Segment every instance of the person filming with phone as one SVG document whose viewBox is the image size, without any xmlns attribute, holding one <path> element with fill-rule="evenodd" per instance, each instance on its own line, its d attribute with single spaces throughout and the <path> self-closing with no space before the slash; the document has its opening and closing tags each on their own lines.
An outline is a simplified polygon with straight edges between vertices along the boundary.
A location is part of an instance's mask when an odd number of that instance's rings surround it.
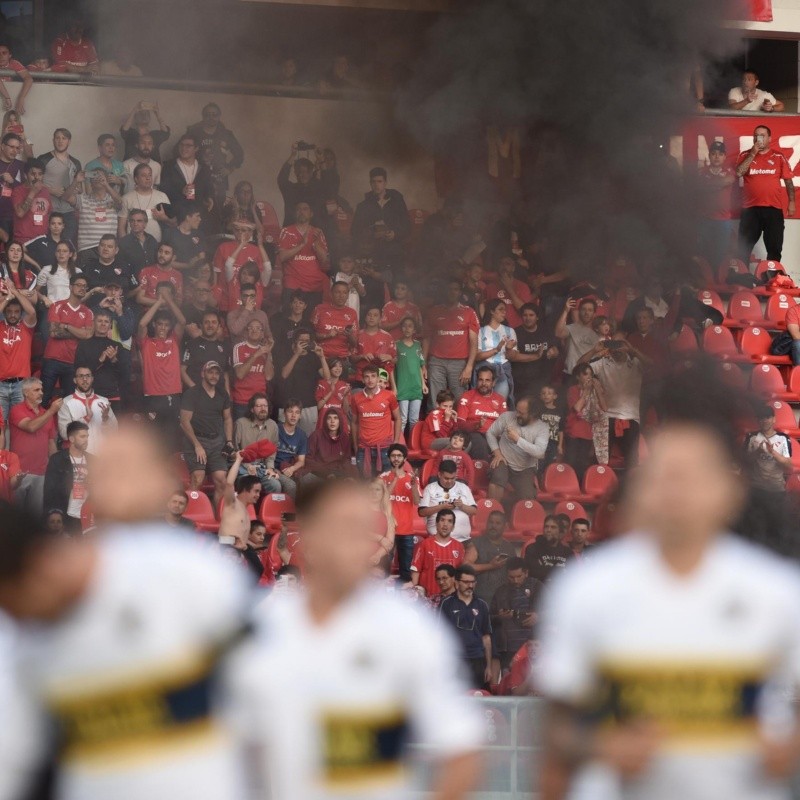
<svg viewBox="0 0 800 800">
<path fill-rule="evenodd" d="M 506 515 L 500 511 L 493 511 L 488 517 L 484 533 L 473 538 L 467 543 L 464 563 L 473 566 L 477 576 L 475 595 L 490 604 L 494 595 L 505 580 L 505 566 L 509 558 L 516 556 L 516 550 L 513 543 L 504 538 L 507 522 Z"/>
</svg>

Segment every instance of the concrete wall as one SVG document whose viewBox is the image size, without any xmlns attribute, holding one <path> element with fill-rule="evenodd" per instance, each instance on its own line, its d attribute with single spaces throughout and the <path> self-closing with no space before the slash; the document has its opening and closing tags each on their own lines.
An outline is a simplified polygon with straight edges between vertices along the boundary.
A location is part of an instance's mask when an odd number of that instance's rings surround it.
<svg viewBox="0 0 800 800">
<path fill-rule="evenodd" d="M 212 94 L 204 92 L 49 84 L 36 84 L 27 98 L 28 111 L 22 121 L 36 155 L 52 149 L 52 132 L 55 127 L 68 127 L 73 133 L 72 153 L 84 163 L 97 156 L 96 137 L 103 132 L 117 133 L 131 107 L 141 99 L 158 102 L 165 122 L 172 127 L 173 137 L 161 148 L 164 157 L 171 157 L 172 145 L 189 124 L 199 121 L 202 105 L 213 100 L 222 107 L 224 123 L 236 134 L 245 151 L 244 166 L 232 175 L 232 186 L 237 180 L 248 179 L 254 184 L 257 198 L 272 203 L 281 217 L 284 208 L 276 182 L 278 170 L 289 154 L 292 141 L 300 139 L 322 146 L 331 146 L 337 154 L 342 183 L 341 194 L 355 206 L 368 188 L 368 169 L 379 164 L 388 168 L 390 185 L 403 192 L 410 208 L 436 209 L 437 205 L 433 184 L 433 159 L 393 121 L 389 104 L 372 101 L 308 99 Z M 10 84 L 13 98 L 19 84 Z"/>
</svg>

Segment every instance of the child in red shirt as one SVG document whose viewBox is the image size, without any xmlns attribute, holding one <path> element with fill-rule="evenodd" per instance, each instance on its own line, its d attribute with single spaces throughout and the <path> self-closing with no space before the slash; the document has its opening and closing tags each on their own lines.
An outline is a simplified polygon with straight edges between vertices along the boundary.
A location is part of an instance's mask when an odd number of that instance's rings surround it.
<svg viewBox="0 0 800 800">
<path fill-rule="evenodd" d="M 425 419 L 421 437 L 421 444 L 423 449 L 433 449 L 438 450 L 443 449 L 449 445 L 449 437 L 455 428 L 458 418 L 455 409 L 455 397 L 450 390 L 445 389 L 439 392 L 436 398 L 437 408 L 430 412 Z"/>
<path fill-rule="evenodd" d="M 466 435 L 463 430 L 455 429 L 450 437 L 448 446 L 437 453 L 433 460 L 431 475 L 437 474 L 439 465 L 443 460 L 453 460 L 457 466 L 457 479 L 465 483 L 470 489 L 474 489 L 475 473 L 474 463 L 470 455 L 465 451 L 466 441 Z"/>
</svg>

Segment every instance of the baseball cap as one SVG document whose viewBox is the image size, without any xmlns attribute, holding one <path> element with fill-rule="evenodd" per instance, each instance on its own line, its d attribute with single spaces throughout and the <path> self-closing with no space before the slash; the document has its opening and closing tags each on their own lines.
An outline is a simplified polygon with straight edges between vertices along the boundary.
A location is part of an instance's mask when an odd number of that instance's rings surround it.
<svg viewBox="0 0 800 800">
<path fill-rule="evenodd" d="M 382 380 L 388 381 L 389 379 L 389 374 L 387 370 L 382 368 L 379 368 L 378 373 L 378 378 Z"/>
<path fill-rule="evenodd" d="M 726 148 L 724 142 L 720 141 L 714 141 L 709 148 L 709 152 L 719 152 L 725 154 L 726 152 Z"/>
<path fill-rule="evenodd" d="M 207 371 L 211 369 L 215 369 L 221 372 L 222 370 L 220 364 L 216 361 L 207 361 L 203 366 L 202 370 Z"/>
</svg>

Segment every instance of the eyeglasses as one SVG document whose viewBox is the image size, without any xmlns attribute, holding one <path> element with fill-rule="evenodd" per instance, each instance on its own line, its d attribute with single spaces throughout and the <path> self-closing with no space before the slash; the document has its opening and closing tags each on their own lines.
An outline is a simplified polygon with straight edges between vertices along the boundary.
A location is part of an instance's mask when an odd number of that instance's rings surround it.
<svg viewBox="0 0 800 800">
<path fill-rule="evenodd" d="M 459 583 L 466 587 L 473 586 L 477 583 L 476 582 L 475 580 L 459 580 Z"/>
</svg>

